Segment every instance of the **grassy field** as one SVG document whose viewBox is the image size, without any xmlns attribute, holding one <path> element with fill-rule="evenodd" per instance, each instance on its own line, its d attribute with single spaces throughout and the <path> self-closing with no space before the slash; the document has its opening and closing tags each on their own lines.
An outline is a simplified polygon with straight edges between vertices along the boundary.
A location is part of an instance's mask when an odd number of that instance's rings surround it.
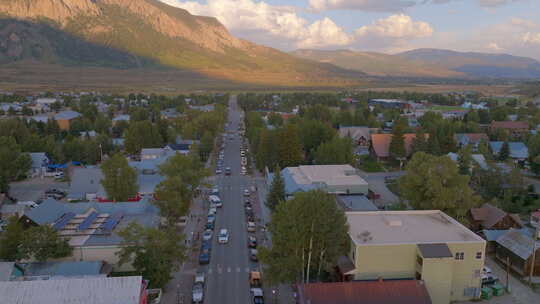
<svg viewBox="0 0 540 304">
<path fill-rule="evenodd" d="M 437 106 L 433 106 L 429 108 L 429 110 L 438 111 L 449 111 L 464 110 L 464 108 L 457 106 L 444 106 L 441 105 Z"/>
</svg>

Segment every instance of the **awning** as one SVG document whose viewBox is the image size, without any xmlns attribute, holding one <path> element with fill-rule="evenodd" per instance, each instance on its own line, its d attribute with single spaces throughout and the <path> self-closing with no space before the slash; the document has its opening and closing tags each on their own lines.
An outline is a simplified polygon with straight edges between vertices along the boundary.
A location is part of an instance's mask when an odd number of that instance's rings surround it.
<svg viewBox="0 0 540 304">
<path fill-rule="evenodd" d="M 354 264 L 348 256 L 340 256 L 337 261 L 337 266 L 342 275 L 349 275 L 354 274 L 355 266 Z"/>
</svg>

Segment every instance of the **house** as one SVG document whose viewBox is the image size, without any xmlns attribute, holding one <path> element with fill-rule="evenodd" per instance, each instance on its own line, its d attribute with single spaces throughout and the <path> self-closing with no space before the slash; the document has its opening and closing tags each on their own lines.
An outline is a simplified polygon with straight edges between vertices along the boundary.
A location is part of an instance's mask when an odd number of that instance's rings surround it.
<svg viewBox="0 0 540 304">
<path fill-rule="evenodd" d="M 50 160 L 47 156 L 46 153 L 40 152 L 38 153 L 29 153 L 31 160 L 31 168 L 29 174 L 30 176 L 35 177 L 43 177 L 47 170 L 48 165 L 50 164 Z"/>
<path fill-rule="evenodd" d="M 485 229 L 478 232 L 478 234 L 482 236 L 487 242 L 486 249 L 486 253 L 494 253 L 497 246 L 496 244 L 496 240 L 503 235 L 509 231 L 509 229 L 501 230 L 493 230 Z M 531 235 L 532 235 L 528 228 L 522 228 L 518 230 Z"/>
<path fill-rule="evenodd" d="M 211 112 L 215 110 L 215 105 L 213 104 L 207 104 L 209 105 L 204 105 L 200 106 L 192 105 L 188 106 L 193 110 L 196 110 L 204 112 Z"/>
<path fill-rule="evenodd" d="M 471 145 L 473 146 L 473 151 L 477 151 L 479 144 L 483 141 L 487 142 L 489 141 L 489 137 L 484 133 L 459 133 L 454 135 L 454 139 L 459 149 L 466 146 Z"/>
<path fill-rule="evenodd" d="M 376 129 L 360 126 L 351 126 L 349 127 L 340 127 L 339 132 L 339 136 L 343 138 L 348 137 L 352 138 L 354 145 L 369 148 L 370 136 Z"/>
<path fill-rule="evenodd" d="M 190 153 L 192 146 L 194 142 L 192 141 L 183 141 L 185 142 L 180 144 L 178 143 L 172 144 L 168 144 L 168 145 L 164 147 L 164 149 L 169 151 L 185 155 Z"/>
<path fill-rule="evenodd" d="M 67 199 L 70 201 L 90 201 L 106 199 L 106 195 L 101 182 L 103 175 L 101 169 L 97 167 L 85 167 L 87 168 L 77 167 L 72 170 L 70 188 L 68 192 Z"/>
<path fill-rule="evenodd" d="M 522 142 L 508 142 L 510 153 L 509 157 L 517 161 L 525 161 L 529 156 L 528 147 Z M 495 156 L 499 155 L 501 149 L 504 143 L 505 142 L 499 141 L 493 141 L 488 143 L 492 151 Z"/>
<path fill-rule="evenodd" d="M 530 219 L 530 225 L 537 228 L 540 228 L 540 210 L 536 210 L 538 211 L 531 212 Z"/>
<path fill-rule="evenodd" d="M 70 111 L 63 111 L 55 115 L 54 118 L 57 122 L 59 126 L 60 129 L 66 131 L 70 129 L 71 122 L 75 119 L 80 118 L 81 114 L 77 112 L 69 110 Z"/>
<path fill-rule="evenodd" d="M 502 129 L 508 131 L 511 136 L 514 137 L 521 137 L 527 134 L 529 130 L 529 127 L 528 122 L 524 121 L 492 121 L 489 127 L 490 132 L 494 132 L 499 129 Z"/>
<path fill-rule="evenodd" d="M 308 166 L 290 167 L 282 169 L 281 174 L 285 183 L 285 191 L 288 198 L 299 192 L 306 192 L 312 190 L 319 189 L 331 194 L 342 195 L 368 195 L 368 183 L 361 177 L 356 169 L 349 165 L 312 165 Z"/>
<path fill-rule="evenodd" d="M 410 107 L 410 106 L 406 101 L 394 99 L 372 99 L 368 101 L 368 105 L 372 107 L 377 106 L 387 109 L 406 109 Z"/>
<path fill-rule="evenodd" d="M 166 149 L 160 148 L 145 148 L 141 150 L 140 160 L 149 160 L 161 158 L 166 156 L 168 152 Z"/>
<path fill-rule="evenodd" d="M 374 281 L 343 282 L 331 283 L 311 283 L 298 285 L 298 304 L 357 304 L 361 303 L 378 304 L 400 303 L 407 304 L 429 304 L 433 303 L 427 290 L 424 282 L 420 280 L 393 280 L 391 281 L 378 280 Z"/>
<path fill-rule="evenodd" d="M 386 159 L 390 157 L 390 152 L 389 150 L 392 139 L 393 134 L 371 134 L 371 152 L 379 159 Z M 413 133 L 404 134 L 405 151 L 408 156 L 412 153 L 412 149 L 413 143 L 417 135 Z M 426 138 L 428 137 L 428 134 L 425 134 Z"/>
<path fill-rule="evenodd" d="M 336 195 L 338 206 L 340 206 L 343 210 L 348 211 L 379 211 L 378 207 L 365 195 Z"/>
<path fill-rule="evenodd" d="M 112 120 L 112 124 L 115 125 L 122 121 L 129 122 L 130 120 L 130 115 L 124 114 L 116 116 Z"/>
<path fill-rule="evenodd" d="M 433 304 L 448 304 L 453 301 L 468 301 L 479 297 L 481 285 L 481 270 L 484 265 L 486 241 L 440 210 L 415 210 L 413 211 L 390 211 L 346 212 L 351 245 L 351 249 L 343 259 L 348 259 L 347 263 L 338 263 L 339 272 L 348 280 L 361 281 L 384 280 L 423 280 Z M 353 267 L 340 267 L 339 265 L 348 265 Z"/>
<path fill-rule="evenodd" d="M 471 157 L 474 162 L 471 163 L 471 169 L 477 167 L 478 167 L 484 170 L 488 170 L 488 166 L 485 157 L 481 154 L 472 154 Z M 457 153 L 449 152 L 447 155 L 451 160 L 457 163 L 459 159 L 459 155 Z"/>
<path fill-rule="evenodd" d="M 96 131 L 92 130 L 88 131 L 82 131 L 80 132 L 80 136 L 82 139 L 86 139 L 95 138 L 97 135 Z"/>
<path fill-rule="evenodd" d="M 470 227 L 473 231 L 477 231 L 485 229 L 490 230 L 506 230 L 512 228 L 522 228 L 523 224 L 519 218 L 519 216 L 514 214 L 509 214 L 498 208 L 488 203 L 484 203 L 481 207 L 477 208 L 471 208 L 468 214 L 469 216 Z"/>
<path fill-rule="evenodd" d="M 117 254 L 123 246 L 123 239 L 117 233 L 132 223 L 136 223 L 144 227 L 158 227 L 160 220 L 159 211 L 157 207 L 145 200 L 138 203 L 123 202 L 111 203 L 94 202 L 86 203 L 64 203 L 51 199 L 44 201 L 37 207 L 26 212 L 18 221 L 25 227 L 48 225 L 57 231 L 60 236 L 69 240 L 69 244 L 73 247 L 73 254 L 69 257 L 63 258 L 59 261 L 103 261 L 109 264 L 117 271 L 124 271 L 133 269 L 130 264 L 118 265 L 119 258 Z"/>
<path fill-rule="evenodd" d="M 161 119 L 168 120 L 174 119 L 180 117 L 182 114 L 177 111 L 176 109 L 172 108 L 164 110 L 163 109 L 160 113 Z"/>
<path fill-rule="evenodd" d="M 53 104 L 57 102 L 61 102 L 59 99 L 55 98 L 39 98 L 34 101 L 35 105 L 46 106 L 50 107 Z"/>
<path fill-rule="evenodd" d="M 143 280 L 141 276 L 125 276 L 127 277 L 82 278 L 59 280 L 14 281 L 0 282 L 0 303 L 7 304 L 29 303 L 36 304 L 109 304 L 113 303 L 132 304 L 148 304 L 147 288 L 148 282 Z"/>
<path fill-rule="evenodd" d="M 33 116 L 28 117 L 25 119 L 29 122 L 33 121 L 38 122 L 44 123 L 45 124 L 49 121 L 49 117 L 46 115 L 35 115 Z"/>
<path fill-rule="evenodd" d="M 463 120 L 463 119 L 468 112 L 468 110 L 451 110 L 449 111 L 442 111 L 441 114 L 444 119 L 454 119 Z"/>
<path fill-rule="evenodd" d="M 532 268 L 533 268 L 533 276 L 540 276 L 540 241 L 535 240 L 533 237 L 533 233 L 538 235 L 538 231 L 528 233 L 521 230 L 511 229 L 496 240 L 495 257 L 502 263 L 524 277 L 529 276 Z M 533 254 L 535 254 L 535 262 L 533 267 L 532 262 L 533 258 Z"/>
</svg>

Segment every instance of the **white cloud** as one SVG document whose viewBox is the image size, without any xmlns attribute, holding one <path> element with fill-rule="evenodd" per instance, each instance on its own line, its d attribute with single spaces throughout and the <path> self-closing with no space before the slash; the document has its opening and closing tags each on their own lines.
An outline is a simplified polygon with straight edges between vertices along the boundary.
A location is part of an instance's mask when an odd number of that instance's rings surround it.
<svg viewBox="0 0 540 304">
<path fill-rule="evenodd" d="M 491 42 L 486 45 L 486 47 L 487 49 L 497 52 L 503 51 L 505 49 L 501 47 L 495 42 Z"/>
<path fill-rule="evenodd" d="M 522 40 L 527 44 L 536 44 L 540 45 L 540 32 L 538 33 L 534 33 L 528 32 L 523 35 Z"/>
<path fill-rule="evenodd" d="M 183 8 L 196 15 L 214 16 L 236 35 L 258 42 L 267 41 L 271 38 L 277 42 L 280 46 L 291 45 L 295 47 L 314 47 L 321 48 L 325 47 L 342 46 L 350 44 L 352 38 L 329 18 L 324 18 L 311 23 L 297 14 L 295 8 L 288 6 L 281 6 L 271 5 L 263 1 L 247 0 L 207 0 L 205 4 L 194 1 L 170 0 L 160 0 L 171 5 Z"/>
<path fill-rule="evenodd" d="M 520 2 L 525 0 L 478 0 L 480 6 L 485 7 L 495 7 L 504 5 L 509 4 L 515 2 Z"/>
<path fill-rule="evenodd" d="M 411 39 L 427 37 L 431 36 L 433 33 L 433 28 L 428 23 L 420 21 L 415 21 L 409 16 L 402 14 L 396 14 L 398 15 L 393 15 L 386 18 L 377 20 L 373 24 L 361 27 L 356 32 L 357 37 L 364 37 L 404 39 Z"/>
<path fill-rule="evenodd" d="M 309 0 L 309 8 L 315 11 L 319 11 L 341 9 L 353 9 L 366 11 L 381 12 L 393 12 L 402 11 L 407 8 L 416 5 L 416 0 L 347 0 Z"/>
</svg>

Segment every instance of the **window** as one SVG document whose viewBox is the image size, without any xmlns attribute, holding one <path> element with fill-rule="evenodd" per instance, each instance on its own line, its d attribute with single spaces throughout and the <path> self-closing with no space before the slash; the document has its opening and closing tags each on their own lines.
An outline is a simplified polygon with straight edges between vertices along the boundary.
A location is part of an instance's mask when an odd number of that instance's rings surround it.
<svg viewBox="0 0 540 304">
<path fill-rule="evenodd" d="M 462 252 L 457 252 L 455 255 L 455 259 L 458 260 L 464 260 L 464 253 Z"/>
<path fill-rule="evenodd" d="M 476 255 L 476 259 L 482 259 L 482 252 L 477 252 Z"/>
</svg>

